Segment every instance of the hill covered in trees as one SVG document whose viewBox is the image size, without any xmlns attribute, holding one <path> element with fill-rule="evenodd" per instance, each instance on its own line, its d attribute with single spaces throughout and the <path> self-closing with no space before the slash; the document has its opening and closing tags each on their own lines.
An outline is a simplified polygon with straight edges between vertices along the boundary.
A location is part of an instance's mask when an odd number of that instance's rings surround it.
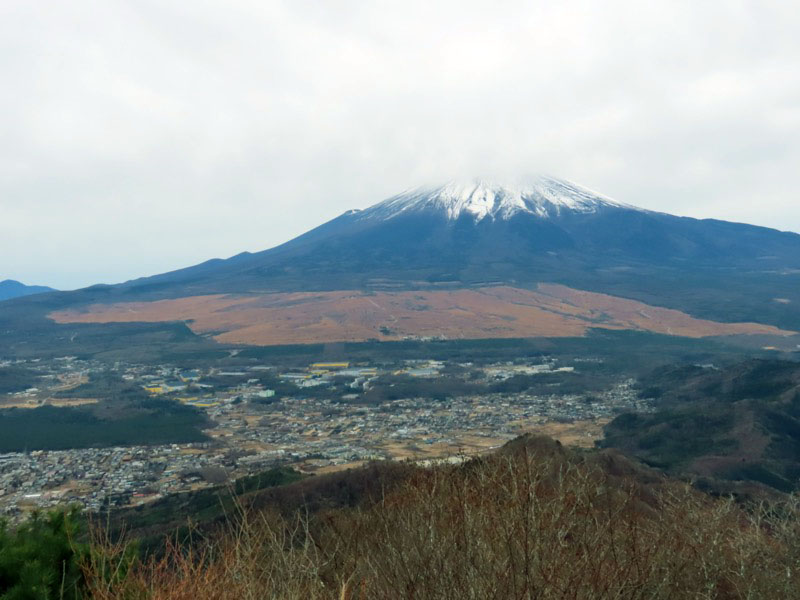
<svg viewBox="0 0 800 600">
<path fill-rule="evenodd" d="M 800 363 L 770 360 L 751 360 L 722 369 L 698 366 L 672 367 L 660 370 L 643 381 L 642 396 L 655 398 L 657 410 L 652 414 L 623 414 L 607 425 L 603 446 L 617 448 L 653 466 L 674 474 L 687 474 L 700 479 L 702 484 L 718 487 L 718 480 L 737 482 L 756 482 L 784 492 L 796 491 L 800 486 Z"/>
<path fill-rule="evenodd" d="M 73 407 L 42 406 L 35 408 L 14 408 L 0 410 L 0 452 L 16 452 L 32 450 L 58 450 L 75 448 L 106 447 L 128 445 L 149 445 L 185 442 L 200 442 L 208 439 L 202 430 L 210 424 L 207 416 L 198 409 L 169 400 L 151 397 L 138 386 L 123 380 L 117 374 L 101 373 L 92 375 L 86 384 L 59 393 L 58 397 L 98 400 L 96 403 Z M 32 372 L 10 368 L 0 370 L 0 387 L 5 382 L 10 388 L 24 388 L 30 385 Z"/>
</svg>

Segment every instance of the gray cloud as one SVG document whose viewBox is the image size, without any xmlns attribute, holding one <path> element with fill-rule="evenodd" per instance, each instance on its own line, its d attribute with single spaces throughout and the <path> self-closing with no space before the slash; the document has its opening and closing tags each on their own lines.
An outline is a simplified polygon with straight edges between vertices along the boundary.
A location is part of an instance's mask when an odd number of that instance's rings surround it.
<svg viewBox="0 0 800 600">
<path fill-rule="evenodd" d="M 512 175 L 544 171 L 577 181 L 627 203 L 678 214 L 731 219 L 800 231 L 800 207 L 793 179 L 800 165 L 800 2 L 635 2 L 424 1 L 367 2 L 115 0 L 62 2 L 5 0 L 0 13 L 0 276 L 67 288 L 128 279 L 280 243 L 352 207 L 364 207 L 405 188 L 467 174 Z"/>
</svg>

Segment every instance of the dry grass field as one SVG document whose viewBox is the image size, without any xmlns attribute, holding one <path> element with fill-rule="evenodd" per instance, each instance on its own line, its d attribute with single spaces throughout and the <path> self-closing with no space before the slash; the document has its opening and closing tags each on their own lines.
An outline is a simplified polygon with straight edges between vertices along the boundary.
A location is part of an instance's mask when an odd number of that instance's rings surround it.
<svg viewBox="0 0 800 600">
<path fill-rule="evenodd" d="M 47 405 L 57 407 L 75 407 L 96 404 L 100 401 L 95 398 L 41 398 L 36 397 L 19 399 L 14 397 L 7 399 L 0 399 L 0 409 L 20 408 L 33 409 Z"/>
<path fill-rule="evenodd" d="M 473 338 L 564 337 L 584 335 L 591 327 L 619 330 L 635 330 L 690 337 L 747 334 L 787 335 L 795 333 L 756 323 L 722 323 L 695 318 L 676 310 L 651 306 L 637 301 L 550 284 L 529 290 L 503 286 L 449 291 L 412 291 L 368 293 L 357 291 L 338 291 L 311 293 L 280 293 L 244 296 L 208 295 L 159 301 L 100 305 L 51 313 L 50 317 L 60 323 L 160 322 L 184 321 L 197 333 L 213 335 L 219 342 L 255 345 L 274 345 L 338 341 L 395 340 L 411 337 Z"/>
<path fill-rule="evenodd" d="M 45 404 L 57 407 L 74 407 L 95 404 L 99 403 L 99 399 L 95 398 L 51 398 L 46 400 Z"/>
<path fill-rule="evenodd" d="M 600 600 L 610 598 L 634 600 L 797 598 L 800 587 L 800 509 L 795 499 L 744 509 L 730 499 L 710 497 L 683 483 L 665 478 L 614 453 L 575 453 L 551 441 L 528 436 L 475 460 L 454 464 L 437 463 L 429 467 L 392 464 L 305 479 L 252 504 L 242 502 L 215 535 L 188 539 L 202 539 L 202 544 L 182 543 L 170 535 L 165 553 L 127 562 L 125 541 L 113 543 L 97 528 L 94 547 L 82 565 L 89 598 L 100 600 L 151 598 L 155 600 L 229 600 L 276 598 L 291 600 L 360 600 L 383 599 L 445 600 L 480 599 Z M 308 510 L 307 498 L 314 498 L 316 511 Z"/>
</svg>

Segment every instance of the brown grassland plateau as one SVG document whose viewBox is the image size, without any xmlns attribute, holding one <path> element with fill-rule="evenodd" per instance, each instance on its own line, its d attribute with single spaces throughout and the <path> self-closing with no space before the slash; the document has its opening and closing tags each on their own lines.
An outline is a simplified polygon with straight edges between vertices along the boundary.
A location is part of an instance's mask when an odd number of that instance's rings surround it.
<svg viewBox="0 0 800 600">
<path fill-rule="evenodd" d="M 592 328 L 643 331 L 694 338 L 743 334 L 790 335 L 794 333 L 758 323 L 724 323 L 695 318 L 677 310 L 647 305 L 638 301 L 551 284 L 541 284 L 534 290 L 503 286 L 456 290 L 428 290 L 385 292 L 340 291 L 196 296 L 156 301 L 90 305 L 86 307 L 53 312 L 49 317 L 59 323 L 186 322 L 195 333 L 213 336 L 218 342 L 253 345 L 274 345 L 367 340 L 374 339 L 389 341 L 407 338 L 434 337 L 457 339 L 582 336 Z"/>
</svg>

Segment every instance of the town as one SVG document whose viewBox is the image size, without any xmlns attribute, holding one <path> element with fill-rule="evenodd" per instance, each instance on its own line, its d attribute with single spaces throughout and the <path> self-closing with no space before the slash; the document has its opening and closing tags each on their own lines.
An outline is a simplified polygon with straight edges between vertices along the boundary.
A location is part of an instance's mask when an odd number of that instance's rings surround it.
<svg viewBox="0 0 800 600">
<path fill-rule="evenodd" d="M 610 381 L 603 390 L 573 390 L 570 381 L 603 360 L 589 357 L 567 361 L 551 358 L 482 364 L 423 359 L 371 364 L 344 361 L 320 362 L 286 368 L 268 364 L 191 368 L 163 365 L 153 366 L 81 360 L 72 356 L 49 360 L 0 362 L 0 366 L 35 373 L 36 385 L 0 396 L 2 414 L 50 407 L 70 411 L 90 410 L 106 401 L 96 381 L 115 380 L 154 401 L 163 400 L 204 413 L 203 441 L 54 449 L 22 448 L 0 454 L 0 512 L 13 520 L 23 519 L 31 510 L 62 504 L 77 504 L 94 511 L 149 502 L 169 494 L 218 485 L 283 464 L 306 473 L 323 473 L 385 459 L 427 461 L 486 452 L 525 432 L 539 431 L 574 445 L 591 446 L 602 436 L 602 426 L 620 411 L 651 411 L 649 400 L 640 398 L 633 378 Z"/>
</svg>

